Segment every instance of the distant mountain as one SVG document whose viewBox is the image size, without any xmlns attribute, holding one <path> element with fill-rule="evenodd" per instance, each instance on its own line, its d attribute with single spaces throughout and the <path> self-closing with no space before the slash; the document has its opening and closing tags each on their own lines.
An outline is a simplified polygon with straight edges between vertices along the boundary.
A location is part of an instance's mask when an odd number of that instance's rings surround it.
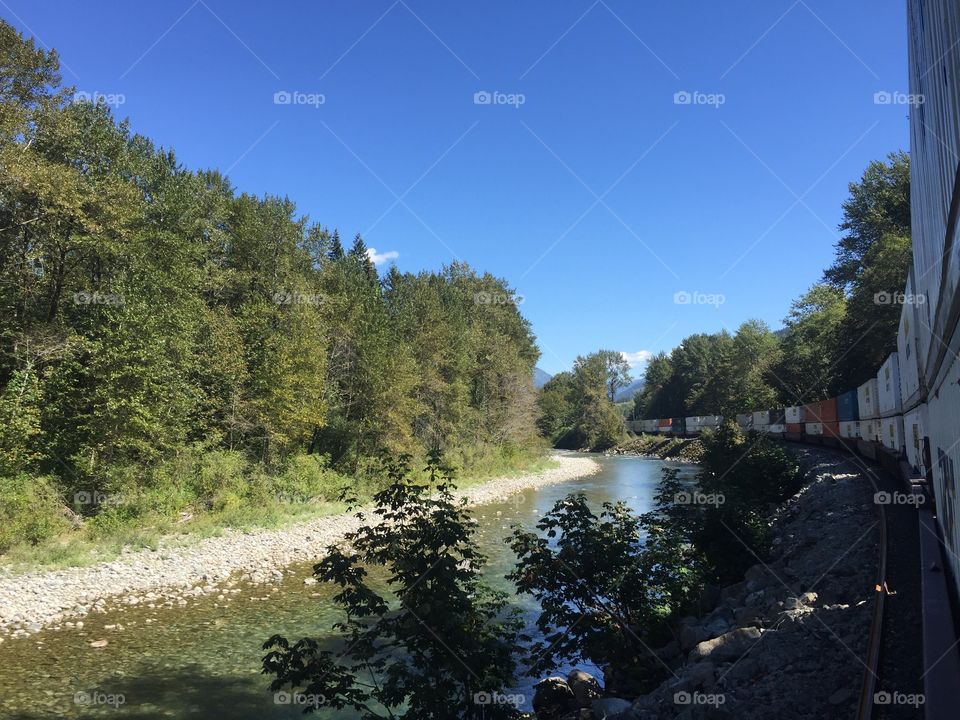
<svg viewBox="0 0 960 720">
<path fill-rule="evenodd" d="M 618 390 L 614 398 L 614 402 L 623 402 L 633 400 L 635 394 L 643 389 L 644 385 L 644 378 L 640 378 L 635 380 L 627 386 Z"/>
<path fill-rule="evenodd" d="M 534 384 L 536 388 L 541 388 L 553 377 L 549 374 L 538 367 L 534 367 Z"/>
</svg>

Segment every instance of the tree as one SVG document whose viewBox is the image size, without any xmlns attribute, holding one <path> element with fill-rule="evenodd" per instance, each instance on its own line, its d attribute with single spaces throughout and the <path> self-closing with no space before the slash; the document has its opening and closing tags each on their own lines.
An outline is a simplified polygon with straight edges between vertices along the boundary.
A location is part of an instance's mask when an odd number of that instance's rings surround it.
<svg viewBox="0 0 960 720">
<path fill-rule="evenodd" d="M 843 221 L 839 228 L 846 233 L 837 243 L 835 261 L 824 273 L 826 281 L 840 288 L 849 289 L 863 272 L 864 262 L 871 248 L 887 234 L 910 238 L 911 228 L 910 203 L 910 159 L 907 153 L 900 151 L 889 154 L 886 162 L 878 160 L 870 163 L 859 182 L 849 184 L 850 197 L 843 203 Z"/>
<path fill-rule="evenodd" d="M 264 645 L 263 672 L 273 676 L 271 690 L 299 689 L 316 707 L 349 708 L 360 718 L 404 717 L 413 720 L 439 720 L 447 718 L 520 718 L 517 707 L 507 703 L 485 704 L 476 701 L 481 694 L 504 693 L 513 683 L 515 668 L 514 650 L 521 639 L 519 619 L 507 608 L 507 594 L 489 589 L 479 578 L 486 558 L 475 549 L 475 523 L 464 508 L 465 501 L 454 501 L 451 471 L 434 456 L 427 467 L 429 481 L 413 482 L 407 459 L 389 464 L 389 485 L 375 496 L 374 521 L 347 535 L 344 546 L 331 546 L 326 557 L 314 567 L 315 576 L 340 588 L 333 600 L 344 610 L 344 619 L 336 623 L 345 651 L 324 650 L 316 640 L 307 637 L 292 644 L 282 636 L 272 636 Z M 389 594 L 376 588 L 382 583 L 369 580 L 370 573 L 383 569 Z"/>
</svg>

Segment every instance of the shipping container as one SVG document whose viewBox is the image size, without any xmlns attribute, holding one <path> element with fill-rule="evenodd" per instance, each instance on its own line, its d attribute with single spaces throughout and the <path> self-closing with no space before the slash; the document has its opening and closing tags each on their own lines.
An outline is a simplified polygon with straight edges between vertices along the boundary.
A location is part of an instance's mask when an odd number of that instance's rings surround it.
<svg viewBox="0 0 960 720">
<path fill-rule="evenodd" d="M 959 482 L 957 475 L 960 471 L 960 396 L 960 359 L 955 359 L 947 370 L 946 379 L 938 393 L 931 392 L 927 401 L 928 415 L 927 434 L 930 440 L 930 450 L 933 473 L 933 487 L 938 515 L 944 535 L 945 544 L 948 551 L 946 555 L 954 560 L 954 573 L 960 572 L 960 564 L 957 560 L 957 554 L 960 550 L 960 527 L 957 516 L 960 511 Z"/>
<path fill-rule="evenodd" d="M 918 305 L 918 296 L 914 295 L 913 284 L 913 272 L 911 268 L 902 300 L 903 304 L 899 326 L 897 342 L 900 376 L 900 395 L 904 411 L 911 410 L 923 401 L 924 390 L 920 380 L 920 371 L 917 348 L 919 344 L 917 330 L 920 325 L 917 319 Z"/>
<path fill-rule="evenodd" d="M 668 418 L 664 419 L 658 419 L 658 427 L 663 431 L 669 431 L 672 424 L 672 420 Z"/>
<path fill-rule="evenodd" d="M 769 432 L 772 434 L 781 434 L 787 432 L 787 425 L 782 423 L 772 424 L 769 427 Z"/>
<path fill-rule="evenodd" d="M 822 429 L 822 434 L 825 436 L 837 439 L 841 438 L 839 422 L 837 421 L 830 422 L 825 422 L 821 423 Z"/>
<path fill-rule="evenodd" d="M 960 309 L 960 245 L 951 222 L 951 209 L 956 196 L 957 160 L 960 155 L 960 94 L 957 90 L 960 79 L 960 4 L 953 0 L 929 0 L 908 2 L 910 95 L 923 100 L 910 110 L 910 177 L 913 262 L 917 294 L 924 296 L 926 303 L 917 306 L 917 319 L 921 320 L 919 349 L 922 380 L 926 383 L 929 399 L 951 371 L 955 351 L 948 351 Z"/>
<path fill-rule="evenodd" d="M 880 421 L 880 441 L 884 446 L 897 453 L 902 453 L 904 450 L 904 424 L 902 415 L 883 417 Z"/>
<path fill-rule="evenodd" d="M 865 441 L 870 442 L 879 442 L 880 421 L 876 418 L 871 420 L 861 420 L 859 426 L 860 438 Z"/>
<path fill-rule="evenodd" d="M 722 416 L 716 415 L 710 416 L 701 416 L 701 422 L 700 424 L 702 428 L 713 428 L 717 427 L 721 424 L 723 420 Z"/>
<path fill-rule="evenodd" d="M 693 416 L 685 418 L 685 423 L 686 433 L 690 435 L 699 435 L 701 431 L 700 420 L 699 416 Z"/>
<path fill-rule="evenodd" d="M 904 430 L 907 459 L 909 463 L 922 477 L 928 469 L 924 463 L 923 452 L 923 441 L 927 434 L 928 424 L 928 408 L 925 403 L 904 414 Z"/>
<path fill-rule="evenodd" d="M 793 434 L 799 434 L 804 431 L 804 427 L 803 423 L 786 423 L 786 432 Z"/>
<path fill-rule="evenodd" d="M 859 416 L 861 420 L 867 420 L 879 417 L 878 398 L 878 380 L 874 377 L 869 380 L 858 388 L 858 402 Z"/>
<path fill-rule="evenodd" d="M 753 430 L 759 433 L 766 434 L 770 432 L 770 424 L 759 424 L 761 425 L 754 424 Z"/>
<path fill-rule="evenodd" d="M 859 409 L 858 392 L 856 389 L 840 394 L 836 399 L 837 409 L 837 420 L 841 422 L 848 421 L 856 421 L 860 419 Z"/>
<path fill-rule="evenodd" d="M 756 411 L 752 413 L 752 424 L 755 429 L 761 426 L 770 424 L 770 415 L 769 411 Z"/>
<path fill-rule="evenodd" d="M 776 408 L 768 411 L 770 423 L 772 425 L 781 425 L 786 423 L 785 414 L 785 408 Z"/>
<path fill-rule="evenodd" d="M 893 352 L 882 365 L 877 375 L 878 389 L 878 410 L 881 417 L 893 416 L 901 414 L 902 408 L 900 393 L 900 378 L 898 354 Z"/>
<path fill-rule="evenodd" d="M 802 423 L 806 420 L 803 406 L 791 406 L 786 408 L 785 409 L 785 420 L 787 424 L 797 424 Z"/>
<path fill-rule="evenodd" d="M 804 430 L 805 434 L 810 435 L 818 436 L 823 434 L 823 427 L 822 423 L 818 422 L 809 422 L 804 424 Z"/>
<path fill-rule="evenodd" d="M 656 419 L 649 419 L 642 421 L 642 427 L 643 431 L 649 433 L 653 433 L 657 432 L 659 425 L 659 421 Z"/>
<path fill-rule="evenodd" d="M 736 421 L 741 430 L 747 431 L 751 429 L 752 425 L 752 413 L 746 413 L 742 414 L 736 414 Z"/>
<path fill-rule="evenodd" d="M 847 439 L 860 439 L 860 422 L 855 420 L 846 420 L 844 421 L 840 421 L 840 437 Z"/>
<path fill-rule="evenodd" d="M 673 435 L 681 436 L 686 434 L 685 425 L 685 418 L 672 418 L 671 431 Z"/>
</svg>

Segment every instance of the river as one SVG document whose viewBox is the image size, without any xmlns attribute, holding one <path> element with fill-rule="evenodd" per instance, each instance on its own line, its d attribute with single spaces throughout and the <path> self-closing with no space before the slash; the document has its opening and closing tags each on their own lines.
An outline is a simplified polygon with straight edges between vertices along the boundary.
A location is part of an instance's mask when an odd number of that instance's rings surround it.
<svg viewBox="0 0 960 720">
<path fill-rule="evenodd" d="M 303 579 L 311 576 L 311 564 L 292 565 L 282 581 L 273 586 L 234 584 L 223 596 L 207 595 L 180 609 L 129 608 L 85 617 L 83 629 L 46 630 L 26 638 L 6 639 L 0 646 L 0 717 L 27 720 L 54 717 L 81 718 L 198 718 L 227 717 L 242 720 L 303 717 L 301 706 L 280 703 L 266 690 L 269 678 L 260 674 L 263 641 L 276 632 L 294 640 L 304 636 L 331 637 L 331 626 L 341 615 L 330 599 L 335 590 L 323 585 L 305 585 Z M 693 466 L 637 457 L 603 457 L 599 473 L 570 481 L 526 490 L 502 502 L 480 505 L 472 510 L 479 521 L 478 541 L 490 560 L 485 575 L 489 583 L 507 589 L 509 585 L 503 576 L 512 568 L 515 558 L 503 541 L 514 523 L 531 528 L 563 495 L 582 490 L 596 509 L 604 501 L 625 500 L 637 513 L 648 510 L 663 467 L 679 467 L 684 476 L 694 473 Z M 536 617 L 537 605 L 525 596 L 515 599 L 531 629 Z M 535 678 L 522 677 L 513 693 L 525 696 L 528 710 Z M 312 718 L 338 718 L 327 710 L 312 714 Z M 91 641 L 108 639 L 106 648 L 90 648 Z M 104 626 L 120 624 L 124 629 L 105 630 Z M 353 711 L 339 717 L 353 717 Z"/>
</svg>

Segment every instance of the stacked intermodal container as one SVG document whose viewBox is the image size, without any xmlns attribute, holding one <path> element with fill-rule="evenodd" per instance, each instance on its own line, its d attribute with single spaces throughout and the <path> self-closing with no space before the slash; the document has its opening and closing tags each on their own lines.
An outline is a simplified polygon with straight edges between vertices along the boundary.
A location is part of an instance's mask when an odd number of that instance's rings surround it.
<svg viewBox="0 0 960 720">
<path fill-rule="evenodd" d="M 803 406 L 790 406 L 785 408 L 785 422 L 788 424 L 795 424 L 793 425 L 804 423 L 806 419 Z"/>
<path fill-rule="evenodd" d="M 902 414 L 902 405 L 900 393 L 900 374 L 898 353 L 892 353 L 882 365 L 877 375 L 878 389 L 878 410 L 880 417 L 887 417 Z"/>
<path fill-rule="evenodd" d="M 858 389 L 858 406 L 859 416 L 861 420 L 870 420 L 879 417 L 879 410 L 878 401 L 879 397 L 878 382 L 876 376 L 863 384 Z"/>
<path fill-rule="evenodd" d="M 658 420 L 654 419 L 650 420 L 642 420 L 642 428 L 643 432 L 649 433 L 653 433 L 657 432 L 658 428 Z"/>
<path fill-rule="evenodd" d="M 718 427 L 722 423 L 723 419 L 722 416 L 716 415 L 710 415 L 708 416 L 701 416 L 700 421 L 700 425 L 701 429 L 710 429 Z"/>
<path fill-rule="evenodd" d="M 840 436 L 845 439 L 860 439 L 860 421 L 841 420 L 839 424 L 840 428 Z"/>
<path fill-rule="evenodd" d="M 685 418 L 681 417 L 676 418 L 672 418 L 671 425 L 671 431 L 673 435 L 681 436 L 686 434 L 685 423 Z"/>
<path fill-rule="evenodd" d="M 762 426 L 767 426 L 771 423 L 769 411 L 754 411 L 752 414 L 752 423 L 753 427 L 758 428 Z"/>
<path fill-rule="evenodd" d="M 742 414 L 736 414 L 736 421 L 741 430 L 745 432 L 749 431 L 752 427 L 752 420 L 753 418 L 751 413 L 746 413 Z"/>
<path fill-rule="evenodd" d="M 867 442 L 879 442 L 879 433 L 880 421 L 877 419 L 871 419 L 869 420 L 861 420 L 859 424 L 859 429 L 860 439 L 861 439 Z"/>
<path fill-rule="evenodd" d="M 701 431 L 701 418 L 698 416 L 691 416 L 686 418 L 685 419 L 685 423 L 686 433 L 690 435 L 699 435 Z"/>
<path fill-rule="evenodd" d="M 924 456 L 923 447 L 923 440 L 929 431 L 928 408 L 927 404 L 921 404 L 904 414 L 904 430 L 907 461 L 922 477 L 930 469 Z"/>
<path fill-rule="evenodd" d="M 900 392 L 903 411 L 911 410 L 922 402 L 925 391 L 921 378 L 918 359 L 920 338 L 918 332 L 921 325 L 919 315 L 920 305 L 926 304 L 919 299 L 923 297 L 914 293 L 914 283 L 913 270 L 911 267 L 902 301 L 903 303 L 897 338 L 900 378 Z"/>
<path fill-rule="evenodd" d="M 808 422 L 803 425 L 805 434 L 810 435 L 819 436 L 823 434 L 823 424 L 819 422 Z"/>
<path fill-rule="evenodd" d="M 880 419 L 880 440 L 883 445 L 898 454 L 904 451 L 904 419 L 902 415 L 895 415 L 886 417 Z"/>
</svg>

